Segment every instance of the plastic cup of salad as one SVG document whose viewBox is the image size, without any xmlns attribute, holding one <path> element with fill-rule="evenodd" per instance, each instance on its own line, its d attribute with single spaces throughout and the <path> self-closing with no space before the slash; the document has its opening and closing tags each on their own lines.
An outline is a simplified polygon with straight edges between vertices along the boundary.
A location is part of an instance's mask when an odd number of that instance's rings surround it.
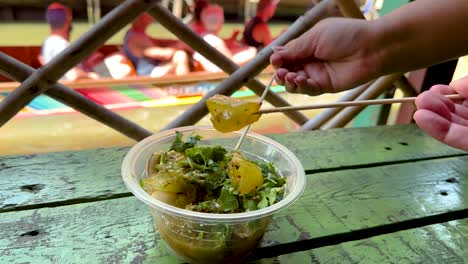
<svg viewBox="0 0 468 264">
<path fill-rule="evenodd" d="M 222 193 L 218 198 L 212 193 L 213 199 L 195 206 L 182 207 L 174 202 L 182 190 L 173 190 L 174 198 L 149 192 L 143 183 L 149 179 L 151 172 L 148 163 L 154 161 L 155 153 L 164 153 L 176 147 L 187 147 L 189 141 L 180 141 L 181 136 L 189 140 L 195 136 L 199 136 L 197 144 L 198 148 L 208 148 L 216 146 L 224 148 L 228 153 L 234 149 L 242 132 L 221 133 L 209 126 L 186 126 L 159 132 L 139 142 L 130 149 L 123 161 L 121 169 L 124 183 L 135 196 L 149 207 L 156 231 L 165 242 L 169 250 L 182 261 L 190 263 L 240 263 L 250 255 L 260 243 L 275 213 L 288 207 L 299 198 L 305 187 L 305 172 L 299 160 L 290 150 L 268 137 L 251 132 L 247 134 L 239 150 L 243 157 L 258 164 L 263 164 L 262 171 L 274 178 L 265 180 L 245 197 L 233 199 L 234 194 L 239 195 L 239 181 L 236 190 L 232 185 L 217 187 Z M 195 149 L 194 153 L 199 155 L 184 157 L 177 155 L 188 171 L 193 165 L 197 169 L 217 166 L 214 161 L 207 162 L 199 149 Z M 273 174 L 281 178 L 283 188 L 269 188 L 275 184 L 267 181 L 279 181 Z M 206 184 L 207 180 L 200 180 L 203 174 L 192 172 L 191 176 L 196 175 L 196 180 Z M 157 162 L 163 163 L 169 157 L 157 157 Z M 174 144 L 178 139 L 180 144 Z M 218 184 L 226 184 L 226 181 Z"/>
</svg>

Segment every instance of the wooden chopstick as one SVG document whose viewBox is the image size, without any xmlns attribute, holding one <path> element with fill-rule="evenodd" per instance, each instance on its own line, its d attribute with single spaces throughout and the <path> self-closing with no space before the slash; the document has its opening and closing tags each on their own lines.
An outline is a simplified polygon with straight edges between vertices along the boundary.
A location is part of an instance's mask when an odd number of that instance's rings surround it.
<svg viewBox="0 0 468 264">
<path fill-rule="evenodd" d="M 339 107 L 358 106 L 376 105 L 383 104 L 403 103 L 410 102 L 414 102 L 417 97 L 405 97 L 407 98 L 393 99 L 388 99 L 366 100 L 345 102 L 331 103 L 310 105 L 298 106 L 279 107 L 268 109 L 260 110 L 255 114 L 265 114 L 277 112 L 304 110 L 318 109 L 327 108 Z M 453 94 L 451 95 L 446 95 L 445 97 L 452 100 L 465 99 L 464 97 L 458 94 Z"/>
</svg>

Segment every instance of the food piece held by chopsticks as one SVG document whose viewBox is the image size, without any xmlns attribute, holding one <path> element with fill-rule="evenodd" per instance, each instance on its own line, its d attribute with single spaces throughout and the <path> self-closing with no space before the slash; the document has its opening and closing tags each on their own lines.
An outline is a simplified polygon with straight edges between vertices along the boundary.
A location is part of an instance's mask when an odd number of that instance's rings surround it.
<svg viewBox="0 0 468 264">
<path fill-rule="evenodd" d="M 260 118 L 260 114 L 255 114 L 260 108 L 261 104 L 258 102 L 250 102 L 227 96 L 217 94 L 206 101 L 207 107 L 212 116 L 210 120 L 213 124 L 214 128 L 219 131 L 225 133 L 238 130 L 246 126 L 255 122 Z"/>
</svg>

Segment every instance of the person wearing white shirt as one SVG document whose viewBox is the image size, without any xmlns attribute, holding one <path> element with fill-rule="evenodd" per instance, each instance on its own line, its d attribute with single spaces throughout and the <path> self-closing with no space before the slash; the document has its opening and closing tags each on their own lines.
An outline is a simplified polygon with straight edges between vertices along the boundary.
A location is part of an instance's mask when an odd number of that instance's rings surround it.
<svg viewBox="0 0 468 264">
<path fill-rule="evenodd" d="M 46 14 L 47 21 L 50 25 L 51 31 L 49 35 L 43 43 L 39 60 L 43 65 L 47 63 L 69 46 L 70 33 L 72 29 L 72 11 L 70 8 L 58 3 L 53 3 L 48 6 Z M 77 67 L 74 67 L 67 72 L 62 78 L 61 80 L 76 80 L 82 78 L 97 78 L 96 73 L 88 73 Z"/>
<path fill-rule="evenodd" d="M 219 5 L 211 4 L 205 7 L 201 13 L 201 20 L 206 30 L 206 31 L 202 36 L 205 41 L 234 62 L 239 65 L 242 65 L 251 60 L 256 54 L 256 49 L 253 47 L 245 47 L 242 51 L 234 53 L 228 48 L 224 40 L 217 35 L 222 28 L 224 23 L 224 11 Z M 194 60 L 200 63 L 205 71 L 214 72 L 220 72 L 221 70 L 215 65 L 207 59 L 197 52 L 193 56 Z"/>
</svg>

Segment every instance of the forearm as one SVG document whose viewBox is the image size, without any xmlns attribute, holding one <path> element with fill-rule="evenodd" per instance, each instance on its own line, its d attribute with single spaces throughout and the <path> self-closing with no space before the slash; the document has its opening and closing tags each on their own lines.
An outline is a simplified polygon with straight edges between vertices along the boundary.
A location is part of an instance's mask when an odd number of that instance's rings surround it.
<svg viewBox="0 0 468 264">
<path fill-rule="evenodd" d="M 387 74 L 393 72 L 405 72 L 425 67 L 462 56 L 468 53 L 468 26 L 466 22 L 468 15 L 468 0 L 452 0 L 448 1 L 434 0 L 417 0 L 408 4 L 371 23 L 377 35 L 377 46 L 382 48 L 377 52 L 380 54 L 380 62 L 379 69 L 381 74 Z"/>
<path fill-rule="evenodd" d="M 95 79 L 99 77 L 95 74 L 88 73 L 84 71 L 79 68 L 76 67 L 71 69 L 66 73 L 65 72 L 65 76 L 68 80 L 73 81 L 81 79 Z"/>
<path fill-rule="evenodd" d="M 144 50 L 144 56 L 150 58 L 155 59 L 159 59 L 166 60 L 170 59 L 173 55 L 175 51 L 174 49 L 170 48 L 165 48 L 151 47 L 153 48 L 148 48 Z"/>
</svg>

